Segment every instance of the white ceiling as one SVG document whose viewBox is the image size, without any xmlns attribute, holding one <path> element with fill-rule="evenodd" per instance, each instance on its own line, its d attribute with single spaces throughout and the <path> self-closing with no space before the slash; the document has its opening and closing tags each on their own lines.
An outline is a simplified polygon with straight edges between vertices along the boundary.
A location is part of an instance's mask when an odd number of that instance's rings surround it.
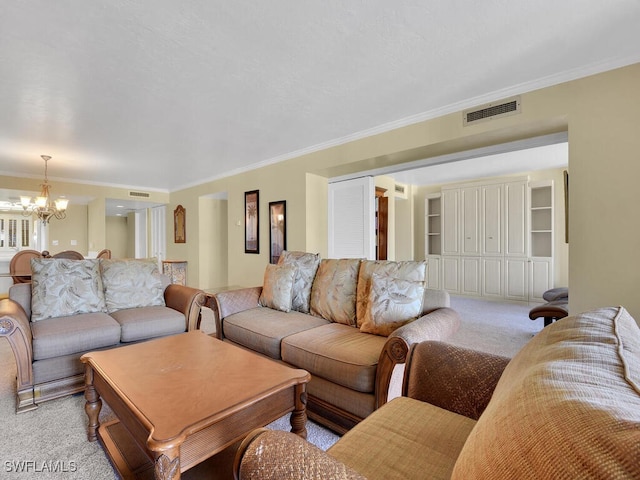
<svg viewBox="0 0 640 480">
<path fill-rule="evenodd" d="M 51 154 L 48 177 L 153 190 L 171 191 L 345 141 L 533 89 L 640 61 L 640 2 L 636 0 L 597 1 L 593 0 L 478 1 L 373 0 L 365 2 L 343 1 L 168 0 L 25 0 L 1 2 L 0 11 L 0 173 L 41 179 L 44 166 L 39 154 Z"/>
</svg>

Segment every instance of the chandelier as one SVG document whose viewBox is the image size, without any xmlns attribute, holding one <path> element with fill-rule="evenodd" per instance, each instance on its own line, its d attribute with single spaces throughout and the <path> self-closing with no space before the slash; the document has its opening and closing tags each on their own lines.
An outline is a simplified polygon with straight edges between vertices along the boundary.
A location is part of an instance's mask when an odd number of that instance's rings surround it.
<svg viewBox="0 0 640 480">
<path fill-rule="evenodd" d="M 45 170 L 44 183 L 41 184 L 41 191 L 40 196 L 37 196 L 32 204 L 31 197 L 25 196 L 20 197 L 23 210 L 23 216 L 30 216 L 34 214 L 46 225 L 49 221 L 53 216 L 57 219 L 62 219 L 66 218 L 66 211 L 69 200 L 64 198 L 57 199 L 52 203 L 50 196 L 50 185 L 47 176 L 47 162 L 52 158 L 47 155 L 40 155 L 45 163 Z"/>
</svg>

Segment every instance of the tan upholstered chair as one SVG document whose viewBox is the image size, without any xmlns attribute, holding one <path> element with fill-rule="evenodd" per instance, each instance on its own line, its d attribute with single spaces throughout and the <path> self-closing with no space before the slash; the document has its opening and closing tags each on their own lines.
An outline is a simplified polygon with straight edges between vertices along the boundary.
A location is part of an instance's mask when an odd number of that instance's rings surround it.
<svg viewBox="0 0 640 480">
<path fill-rule="evenodd" d="M 103 249 L 97 254 L 96 258 L 100 259 L 101 258 L 107 259 L 111 259 L 111 250 L 107 249 Z"/>
<path fill-rule="evenodd" d="M 42 256 L 42 254 L 35 250 L 23 250 L 16 253 L 10 262 L 10 274 L 12 277 L 14 284 L 21 283 L 31 283 L 31 271 L 30 260 L 33 258 L 38 258 Z"/>
</svg>

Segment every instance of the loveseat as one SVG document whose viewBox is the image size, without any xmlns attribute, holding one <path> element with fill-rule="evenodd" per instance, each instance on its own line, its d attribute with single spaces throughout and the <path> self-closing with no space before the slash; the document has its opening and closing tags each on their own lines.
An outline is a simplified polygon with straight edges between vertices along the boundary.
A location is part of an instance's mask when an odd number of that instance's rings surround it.
<svg viewBox="0 0 640 480">
<path fill-rule="evenodd" d="M 403 397 L 392 400 L 355 427 L 325 452 L 289 432 L 260 429 L 250 433 L 236 454 L 236 479 L 371 479 L 571 479 L 640 479 L 640 329 L 635 321 L 623 307 L 601 309 L 562 319 L 544 329 L 510 360 L 437 342 L 425 342 L 412 347 L 405 372 Z"/>
<path fill-rule="evenodd" d="M 426 262 L 371 261 L 356 259 L 320 259 L 318 254 L 284 251 L 280 258 L 279 265 L 267 265 L 262 286 L 222 292 L 212 295 L 209 305 L 214 312 L 217 337 L 290 365 L 307 370 L 313 376 L 307 388 L 308 396 L 307 412 L 310 418 L 340 433 L 344 433 L 387 401 L 390 389 L 396 384 L 399 392 L 403 364 L 410 345 L 420 341 L 446 339 L 458 329 L 460 320 L 456 312 L 449 307 L 449 295 L 444 291 L 425 288 Z"/>
<path fill-rule="evenodd" d="M 206 299 L 204 292 L 190 287 L 170 284 L 168 278 L 160 274 L 155 260 L 118 260 L 100 259 L 80 260 L 35 258 L 31 260 L 32 282 L 10 286 L 8 299 L 0 300 L 0 335 L 7 338 L 14 353 L 17 369 L 17 396 L 16 411 L 20 413 L 37 408 L 38 403 L 84 390 L 84 368 L 79 359 L 83 353 L 196 329 L 199 323 L 201 307 Z"/>
</svg>

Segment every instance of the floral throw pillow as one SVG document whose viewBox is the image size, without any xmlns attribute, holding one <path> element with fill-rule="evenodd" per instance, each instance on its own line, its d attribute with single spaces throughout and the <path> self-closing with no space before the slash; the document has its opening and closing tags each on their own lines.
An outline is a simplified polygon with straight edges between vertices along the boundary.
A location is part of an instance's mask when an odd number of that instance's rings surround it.
<svg viewBox="0 0 640 480">
<path fill-rule="evenodd" d="M 109 313 L 124 309 L 151 306 L 164 306 L 164 285 L 155 259 L 100 259 L 100 263 L 106 306 Z"/>
<path fill-rule="evenodd" d="M 259 305 L 286 312 L 291 311 L 292 302 L 294 281 L 296 272 L 296 267 L 292 265 L 275 265 L 269 264 L 266 268 L 264 277 L 263 288 L 259 300 Z"/>
<path fill-rule="evenodd" d="M 293 290 L 292 309 L 304 313 L 310 313 L 310 299 L 312 286 L 320 261 L 320 255 L 310 253 L 294 251 L 284 251 L 280 257 L 278 265 L 293 265 L 297 267 Z"/>
<path fill-rule="evenodd" d="M 360 329 L 363 332 L 384 336 L 388 336 L 396 329 L 416 319 L 421 314 L 425 283 L 405 280 L 380 275 L 373 273 L 371 280 L 371 287 L 369 292 L 368 303 Z"/>
<path fill-rule="evenodd" d="M 361 259 L 323 259 L 320 263 L 312 287 L 310 305 L 312 315 L 321 317 L 327 320 L 352 326 L 356 326 L 356 286 Z"/>
<path fill-rule="evenodd" d="M 32 276 L 31 321 L 36 321 L 64 316 L 69 316 L 84 313 L 106 312 L 106 308 L 102 282 L 100 274 L 98 261 L 94 259 L 80 260 L 45 258 L 34 258 L 31 260 Z"/>
</svg>

